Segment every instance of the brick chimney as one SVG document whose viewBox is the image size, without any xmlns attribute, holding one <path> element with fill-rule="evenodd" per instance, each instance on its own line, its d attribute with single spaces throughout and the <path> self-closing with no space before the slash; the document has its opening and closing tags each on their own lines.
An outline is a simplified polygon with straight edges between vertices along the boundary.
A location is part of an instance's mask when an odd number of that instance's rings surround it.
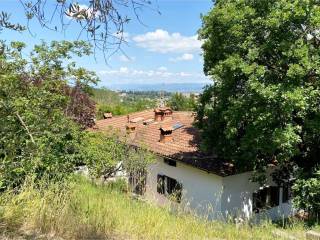
<svg viewBox="0 0 320 240">
<path fill-rule="evenodd" d="M 172 126 L 161 126 L 160 129 L 160 142 L 164 143 L 168 142 L 172 142 L 173 140 L 172 134 L 173 130 Z"/>
<path fill-rule="evenodd" d="M 137 125 L 134 123 L 128 123 L 126 126 L 126 131 L 128 139 L 132 140 L 136 137 L 137 131 L 136 132 Z"/>
<path fill-rule="evenodd" d="M 128 123 L 126 126 L 126 130 L 128 134 L 129 133 L 135 132 L 136 128 L 136 124 L 132 123 Z"/>
<path fill-rule="evenodd" d="M 108 119 L 112 118 L 112 113 L 111 112 L 107 112 L 103 114 L 103 118 L 105 119 Z"/>
<path fill-rule="evenodd" d="M 154 113 L 155 113 L 154 117 L 155 121 L 160 122 L 158 121 L 163 121 L 167 119 L 172 119 L 172 112 L 171 108 L 167 107 L 161 107 L 163 108 L 158 108 L 154 109 Z"/>
</svg>

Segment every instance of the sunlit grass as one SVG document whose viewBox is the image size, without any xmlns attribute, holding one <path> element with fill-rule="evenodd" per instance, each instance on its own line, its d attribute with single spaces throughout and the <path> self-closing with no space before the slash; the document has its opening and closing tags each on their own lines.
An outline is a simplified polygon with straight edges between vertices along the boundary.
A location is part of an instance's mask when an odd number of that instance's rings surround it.
<svg viewBox="0 0 320 240">
<path fill-rule="evenodd" d="M 151 239 L 275 239 L 271 232 L 277 228 L 270 223 L 265 223 L 258 226 L 242 226 L 238 229 L 235 224 L 201 220 L 195 216 L 176 213 L 139 200 L 132 199 L 129 194 L 119 191 L 117 187 L 103 186 L 98 186 L 84 179 L 78 179 L 69 184 L 52 184 L 44 190 L 28 185 L 18 195 L 8 194 L 2 195 L 1 199 L 0 222 L 0 230 L 10 232 L 19 230 L 28 232 L 34 231 L 70 239 Z M 303 238 L 303 225 L 294 223 L 287 231 Z"/>
</svg>

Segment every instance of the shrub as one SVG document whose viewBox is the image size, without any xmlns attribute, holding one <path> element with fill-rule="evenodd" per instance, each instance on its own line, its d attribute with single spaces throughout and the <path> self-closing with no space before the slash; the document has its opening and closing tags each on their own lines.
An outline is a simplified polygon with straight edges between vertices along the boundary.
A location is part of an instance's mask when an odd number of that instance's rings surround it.
<svg viewBox="0 0 320 240">
<path fill-rule="evenodd" d="M 293 187 L 294 201 L 294 203 L 297 208 L 302 209 L 308 211 L 312 218 L 314 218 L 319 217 L 320 209 L 320 170 L 316 171 L 313 177 L 306 179 L 298 179 Z"/>
</svg>

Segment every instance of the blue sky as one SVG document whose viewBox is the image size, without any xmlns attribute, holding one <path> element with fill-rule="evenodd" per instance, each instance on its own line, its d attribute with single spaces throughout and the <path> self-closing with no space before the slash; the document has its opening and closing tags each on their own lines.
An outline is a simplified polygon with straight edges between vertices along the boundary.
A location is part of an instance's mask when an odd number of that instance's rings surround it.
<svg viewBox="0 0 320 240">
<path fill-rule="evenodd" d="M 197 39 L 197 31 L 201 25 L 200 13 L 204 14 L 208 12 L 213 5 L 212 0 L 158 0 L 156 3 L 160 14 L 153 10 L 145 9 L 139 14 L 144 25 L 141 24 L 133 17 L 132 12 L 127 12 L 132 19 L 125 27 L 125 33 L 128 44 L 122 46 L 124 53 L 119 52 L 111 56 L 108 60 L 108 65 L 104 62 L 102 54 L 98 52 L 96 56 L 96 60 L 92 57 L 88 57 L 76 60 L 80 65 L 97 72 L 101 80 L 99 86 L 108 86 L 116 84 L 126 84 L 130 83 L 147 84 L 196 83 L 211 82 L 203 74 L 203 63 L 201 53 L 201 43 Z M 79 30 L 76 25 L 69 27 L 65 33 L 58 32 L 42 29 L 36 21 L 31 21 L 29 24 L 32 35 L 27 30 L 23 33 L 18 33 L 10 31 L 4 31 L 0 34 L 0 38 L 8 41 L 13 40 L 21 40 L 25 42 L 30 46 L 38 43 L 41 39 L 46 41 L 57 40 L 74 40 L 78 34 Z M 26 23 L 22 8 L 18 0 L 2 0 L 1 10 L 12 13 L 12 21 L 18 21 L 22 23 Z M 55 3 L 53 0 L 48 0 L 48 8 Z M 79 1 L 81 5 L 85 1 Z"/>
</svg>

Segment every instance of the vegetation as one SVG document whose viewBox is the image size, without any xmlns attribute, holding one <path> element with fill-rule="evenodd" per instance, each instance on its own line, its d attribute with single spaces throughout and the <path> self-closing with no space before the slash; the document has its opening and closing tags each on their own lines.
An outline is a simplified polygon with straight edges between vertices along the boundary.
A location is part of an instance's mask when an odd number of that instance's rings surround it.
<svg viewBox="0 0 320 240">
<path fill-rule="evenodd" d="M 24 55 L 25 44 L 20 42 L 0 42 L 0 232 L 15 232 L 19 229 L 51 234 L 69 239 L 90 238 L 176 239 L 213 238 L 236 239 L 273 239 L 271 232 L 276 227 L 269 222 L 258 227 L 245 225 L 239 230 L 235 225 L 208 221 L 183 213 L 183 209 L 172 209 L 160 208 L 130 197 L 128 186 L 124 181 L 106 185 L 96 185 L 99 178 L 106 180 L 120 169 L 125 170 L 132 178 L 140 177 L 154 157 L 151 153 L 144 149 L 128 148 L 123 138 L 112 132 L 107 135 L 82 130 L 93 126 L 96 112 L 99 119 L 106 112 L 121 115 L 154 107 L 157 103 L 153 93 L 127 93 L 120 95 L 106 89 L 91 89 L 99 81 L 94 73 L 78 66 L 71 61 L 73 56 L 81 57 L 92 54 L 91 46 L 85 41 L 55 41 L 49 44 L 43 42 L 34 47 L 29 56 Z M 214 8 L 203 19 L 203 25 L 198 34 L 203 43 L 206 74 L 212 76 L 214 84 L 206 88 L 199 101 L 198 112 L 198 125 L 201 130 L 205 150 L 217 153 L 220 157 L 232 160 L 240 171 L 255 170 L 254 180 L 263 183 L 265 171 L 271 163 L 280 166 L 273 176 L 278 185 L 291 184 L 290 180 L 297 178 L 294 187 L 295 205 L 308 211 L 312 217 L 317 218 L 320 211 L 319 148 L 320 138 L 319 81 L 320 11 L 318 2 L 313 0 L 259 0 L 216 1 Z M 88 1 L 88 8 L 84 9 L 80 4 L 57 0 L 53 15 L 46 13 L 46 1 L 33 1 L 23 2 L 29 20 L 36 17 L 43 26 L 50 28 L 47 16 L 55 19 L 55 13 L 68 16 L 81 26 L 96 48 L 108 50 L 107 43 L 118 46 L 123 40 L 123 25 L 129 21 L 120 11 L 130 2 L 134 10 L 151 3 L 145 0 L 112 2 L 108 1 Z M 189 98 L 177 93 L 172 96 L 168 104 L 175 110 L 193 110 L 197 105 L 193 95 Z M 24 32 L 25 26 L 10 23 L 8 14 L 0 13 L 0 31 L 6 28 Z M 86 164 L 92 181 L 74 176 L 75 168 Z M 302 238 L 303 226 L 289 221 L 287 230 Z M 140 181 L 145 179 L 137 179 L 137 190 Z M 93 99 L 97 102 L 97 111 Z"/>
<path fill-rule="evenodd" d="M 97 116 L 96 114 L 97 119 L 102 119 L 105 112 L 110 112 L 114 115 L 125 115 L 130 113 L 144 110 L 156 107 L 157 98 L 158 100 L 159 93 L 155 92 L 123 92 L 122 94 L 103 88 L 101 89 L 93 89 L 93 99 L 97 104 Z"/>
<path fill-rule="evenodd" d="M 124 91 L 120 93 L 115 92 L 105 88 L 100 89 L 94 89 L 92 98 L 97 104 L 97 119 L 102 119 L 105 112 L 110 112 L 114 115 L 125 115 L 130 113 L 144 110 L 156 107 L 159 102 L 161 94 L 165 98 L 167 105 L 176 111 L 192 111 L 195 109 L 197 100 L 194 94 L 187 96 L 181 93 L 176 93 L 164 92 L 163 95 L 159 92 L 155 91 Z"/>
<path fill-rule="evenodd" d="M 82 68 L 77 68 L 74 62 L 64 64 L 65 59 L 70 59 L 73 54 L 79 56 L 90 54 L 90 46 L 83 42 L 53 42 L 49 45 L 44 43 L 35 46 L 29 58 L 23 58 L 21 52 L 25 44 L 14 42 L 9 46 L 4 46 L 5 51 L 0 56 L 1 65 L 0 82 L 1 86 L 0 97 L 0 190 L 17 189 L 22 185 L 27 178 L 32 178 L 35 182 L 40 181 L 44 178 L 50 181 L 61 181 L 74 172 L 76 166 L 86 164 L 94 177 L 112 175 L 119 163 L 129 158 L 135 159 L 134 154 L 138 154 L 136 163 L 140 166 L 142 160 L 149 159 L 147 151 L 142 151 L 145 157 L 141 157 L 140 150 L 129 151 L 127 146 L 114 135 L 107 136 L 83 131 L 83 128 L 92 126 L 95 110 L 94 105 L 90 97 L 90 85 L 95 84 L 98 80 L 94 74 Z"/>
<path fill-rule="evenodd" d="M 106 180 L 111 177 L 113 177 L 116 172 L 120 170 L 124 170 L 132 176 L 139 171 L 145 170 L 148 164 L 152 163 L 154 160 L 154 155 L 147 150 L 142 148 L 137 149 L 131 147 L 125 143 L 125 139 L 119 137 L 118 133 L 111 130 L 108 134 L 100 133 L 86 133 L 83 139 L 83 142 L 81 150 L 83 160 L 83 164 L 87 166 L 89 171 L 89 176 L 94 179 L 98 179 L 102 177 Z"/>
<path fill-rule="evenodd" d="M 319 37 L 320 19 L 319 3 L 317 1 L 265 0 L 258 1 L 245 0 L 235 1 L 229 0 L 225 1 L 216 1 L 215 7 L 203 18 L 203 26 L 199 32 L 200 38 L 204 43 L 202 47 L 204 51 L 204 71 L 214 79 L 214 85 L 206 90 L 202 97 L 200 106 L 198 110 L 199 126 L 203 131 L 206 150 L 214 151 L 224 158 L 233 160 L 237 168 L 243 170 L 256 170 L 256 173 L 264 173 L 269 164 L 276 164 L 282 168 L 281 174 L 276 180 L 281 184 L 294 174 L 293 170 L 299 169 L 297 177 L 307 179 L 313 175 L 314 169 L 319 163 L 320 110 L 319 105 L 320 96 L 319 73 L 319 51 L 320 41 Z M 257 174 L 255 180 L 263 182 L 264 174 Z M 307 195 L 305 187 L 297 191 L 303 195 Z M 289 171 L 284 179 L 283 171 Z M 304 207 L 297 201 L 297 207 Z M 298 184 L 296 188 L 303 185 Z"/>
<path fill-rule="evenodd" d="M 141 21 L 138 14 L 139 10 L 146 8 L 153 7 L 152 1 L 148 0 L 121 0 L 117 1 L 103 0 L 85 0 L 80 3 L 69 0 L 56 0 L 49 2 L 45 0 L 21 0 L 17 6 L 21 8 L 24 12 L 28 22 L 35 20 L 45 29 L 49 31 L 66 31 L 69 25 L 73 24 L 79 28 L 79 33 L 76 38 L 85 37 L 86 40 L 94 45 L 95 50 L 101 50 L 104 54 L 108 51 L 113 53 L 121 48 L 122 43 L 127 41 L 124 35 L 124 27 L 129 23 L 130 19 L 128 15 L 129 10 L 132 10 L 133 14 Z M 0 11 L 0 30 L 7 29 L 18 31 L 24 31 L 28 28 L 20 23 L 12 23 L 10 20 L 11 13 Z"/>
<path fill-rule="evenodd" d="M 313 214 L 313 218 L 318 220 L 320 215 L 320 182 L 320 170 L 316 171 L 312 177 L 305 179 L 298 179 L 296 182 L 295 186 L 293 187 L 296 205 L 302 209 L 306 209 L 309 214 Z"/>
<path fill-rule="evenodd" d="M 196 105 L 196 100 L 194 95 L 192 94 L 188 97 L 186 96 L 181 93 L 176 93 L 172 95 L 168 102 L 168 106 L 170 106 L 173 110 L 178 111 L 192 111 L 195 109 Z"/>
<path fill-rule="evenodd" d="M 9 236 L 16 237 L 13 232 L 20 228 L 20 234 L 45 234 L 66 239 L 193 239 L 275 239 L 271 232 L 278 227 L 267 222 L 259 226 L 252 226 L 244 225 L 238 228 L 233 224 L 204 220 L 192 215 L 186 215 L 179 211 L 173 212 L 166 208 L 160 208 L 136 199 L 132 199 L 130 195 L 123 192 L 126 188 L 122 182 L 99 186 L 82 179 L 76 179 L 66 184 L 52 184 L 48 187 L 35 187 L 27 184 L 18 195 L 7 193 L 0 203 L 0 231 Z M 293 222 L 285 231 L 300 239 L 304 239 L 303 226 Z"/>
<path fill-rule="evenodd" d="M 90 47 L 85 42 L 62 42 L 52 42 L 51 46 L 44 43 L 35 46 L 29 58 L 23 58 L 21 53 L 25 44 L 18 42 L 14 42 L 9 46 L 2 44 L 4 50 L 0 55 L 0 117 L 0 189 L 15 188 L 22 184 L 27 176 L 31 176 L 35 179 L 46 177 L 53 179 L 60 179 L 65 177 L 69 172 L 73 171 L 73 167 L 79 160 L 79 154 L 82 136 L 81 127 L 90 125 L 92 121 L 93 106 L 86 93 L 88 84 L 96 82 L 96 78 L 92 73 L 76 67 L 73 62 L 64 67 L 64 60 L 74 55 L 82 56 L 90 53 Z M 72 80 L 75 86 L 71 88 L 67 83 Z"/>
</svg>

